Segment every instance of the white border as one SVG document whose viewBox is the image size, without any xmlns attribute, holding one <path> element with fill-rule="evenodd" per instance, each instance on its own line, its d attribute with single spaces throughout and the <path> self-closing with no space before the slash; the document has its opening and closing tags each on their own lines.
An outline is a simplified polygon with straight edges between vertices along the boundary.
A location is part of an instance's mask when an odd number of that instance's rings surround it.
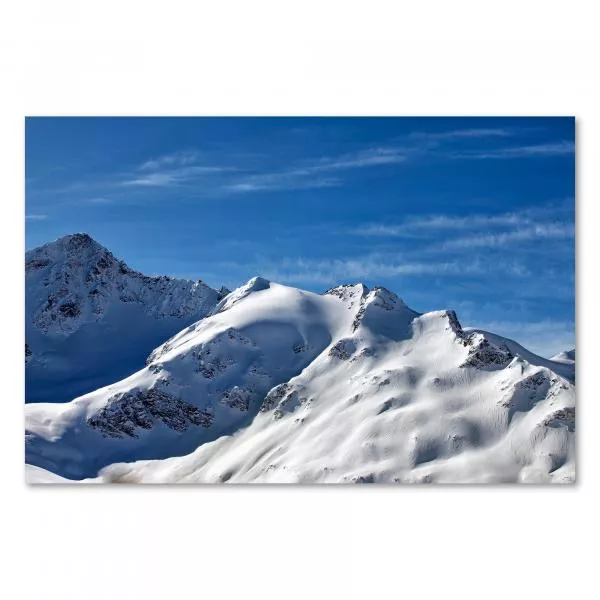
<svg viewBox="0 0 600 600">
<path fill-rule="evenodd" d="M 586 545 L 598 539 L 598 444 L 600 419 L 595 372 L 598 333 L 597 218 L 600 98 L 597 74 L 597 21 L 581 1 L 554 5 L 547 2 L 352 2 L 232 2 L 94 2 L 28 0 L 2 8 L 0 46 L 3 109 L 0 116 L 2 243 L 3 391 L 2 475 L 5 484 L 2 541 L 6 574 L 0 582 L 5 597 L 57 599 L 230 597 L 291 598 L 368 598 L 413 596 L 421 598 L 588 598 L 595 587 L 593 553 Z M 23 116 L 40 114 L 155 115 L 168 114 L 319 115 L 577 115 L 578 159 L 578 485 L 569 487 L 419 487 L 269 488 L 25 487 L 23 483 L 22 403 L 23 201 Z"/>
</svg>

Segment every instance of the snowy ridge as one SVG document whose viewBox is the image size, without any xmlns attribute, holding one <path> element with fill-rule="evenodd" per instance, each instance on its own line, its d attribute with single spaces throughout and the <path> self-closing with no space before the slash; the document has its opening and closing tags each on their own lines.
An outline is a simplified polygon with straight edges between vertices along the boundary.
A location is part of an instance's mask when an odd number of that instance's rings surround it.
<svg viewBox="0 0 600 600">
<path fill-rule="evenodd" d="M 26 459 L 31 465 L 69 479 L 100 482 L 161 483 L 257 482 L 342 483 L 369 482 L 395 483 L 572 482 L 575 478 L 574 447 L 575 411 L 574 369 L 570 364 L 539 358 L 514 342 L 484 331 L 463 330 L 453 310 L 420 314 L 410 309 L 398 296 L 383 288 L 367 289 L 364 285 L 340 286 L 320 295 L 254 278 L 216 303 L 210 315 L 181 330 L 150 353 L 145 367 L 126 378 L 64 404 L 31 404 L 26 406 Z"/>
<path fill-rule="evenodd" d="M 187 328 L 158 348 L 149 356 L 147 366 L 124 380 L 63 404 L 35 403 L 26 406 L 28 462 L 70 477 L 83 477 L 95 474 L 99 468 L 114 461 L 164 457 L 193 450 L 200 445 L 248 424 L 257 412 L 267 392 L 274 386 L 298 374 L 343 331 L 349 330 L 355 314 L 339 311 L 339 300 L 328 296 L 322 296 L 271 283 L 254 290 L 252 281 L 232 294 L 238 301 Z M 81 454 L 81 448 L 90 448 L 89 456 Z"/>
<path fill-rule="evenodd" d="M 26 351 L 27 401 L 64 401 L 122 377 L 143 365 L 143 358 L 154 346 L 186 325 L 208 314 L 226 290 L 218 292 L 200 281 L 187 281 L 165 277 L 149 277 L 133 270 L 86 234 L 75 234 L 64 237 L 26 253 Z"/>
</svg>

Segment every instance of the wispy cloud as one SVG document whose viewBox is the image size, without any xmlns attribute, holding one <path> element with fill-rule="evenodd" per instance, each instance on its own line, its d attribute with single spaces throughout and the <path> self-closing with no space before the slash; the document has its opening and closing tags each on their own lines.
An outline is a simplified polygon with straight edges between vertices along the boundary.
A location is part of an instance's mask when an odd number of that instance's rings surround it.
<svg viewBox="0 0 600 600">
<path fill-rule="evenodd" d="M 123 181 L 121 185 L 126 186 L 145 186 L 151 187 L 160 186 L 160 187 L 169 185 L 175 182 L 176 180 L 171 174 L 165 173 L 154 173 L 136 178 Z"/>
<path fill-rule="evenodd" d="M 531 227 L 517 229 L 512 231 L 482 235 L 461 237 L 449 240 L 442 244 L 442 249 L 477 248 L 489 248 L 530 241 L 544 239 L 568 239 L 573 238 L 575 233 L 573 224 L 538 224 Z"/>
<path fill-rule="evenodd" d="M 332 158 L 322 158 L 311 165 L 307 166 L 304 170 L 310 172 L 334 171 L 337 170 L 362 168 L 390 164 L 400 163 L 404 162 L 407 158 L 402 148 L 393 147 L 385 147 L 371 148 L 352 154 L 347 154 Z"/>
<path fill-rule="evenodd" d="M 204 176 L 226 172 L 235 171 L 235 168 L 227 166 L 197 165 L 190 165 L 176 168 L 165 169 L 134 176 L 121 182 L 120 185 L 125 186 L 158 187 L 165 187 L 190 183 L 199 182 Z"/>
<path fill-rule="evenodd" d="M 264 260 L 260 262 L 263 276 L 285 283 L 315 283 L 330 285 L 344 281 L 376 280 L 382 278 L 421 276 L 476 276 L 486 274 L 492 271 L 500 271 L 515 277 L 524 277 L 530 274 L 525 266 L 509 261 L 492 264 L 477 257 L 466 260 L 440 261 L 425 261 L 399 260 L 389 256 L 370 255 L 349 259 L 328 259 L 284 258 L 274 263 Z"/>
<path fill-rule="evenodd" d="M 455 159 L 473 159 L 477 160 L 488 159 L 506 159 L 536 157 L 545 157 L 569 155 L 575 153 L 575 144 L 570 141 L 561 141 L 559 142 L 534 145 L 530 145 L 511 147 L 489 150 L 479 150 L 450 153 L 449 157 Z"/>
<path fill-rule="evenodd" d="M 521 225 L 530 222 L 530 218 L 518 213 L 507 213 L 496 215 L 475 214 L 464 216 L 442 215 L 433 215 L 429 217 L 414 218 L 408 218 L 399 224 L 373 223 L 365 225 L 355 229 L 354 233 L 361 236 L 384 237 L 406 236 L 411 237 L 415 230 L 433 231 L 438 230 L 453 231 L 457 229 L 466 229 L 471 228 Z"/>
<path fill-rule="evenodd" d="M 502 229 L 500 228 L 552 225 L 560 224 L 561 219 L 572 216 L 573 200 L 569 199 L 562 202 L 551 202 L 544 205 L 523 208 L 523 210 L 496 214 L 480 213 L 472 213 L 464 215 L 440 214 L 421 216 L 408 216 L 399 223 L 379 222 L 368 223 L 352 230 L 351 233 L 361 236 L 370 237 L 414 237 L 423 234 L 434 234 L 453 233 L 457 230 L 482 229 Z"/>
<path fill-rule="evenodd" d="M 247 192 L 343 186 L 344 181 L 339 178 L 335 180 L 319 177 L 323 174 L 351 170 L 398 164 L 417 159 L 421 160 L 430 154 L 437 160 L 471 159 L 475 160 L 559 156 L 574 152 L 574 143 L 566 141 L 535 145 L 516 146 L 489 150 L 489 143 L 484 149 L 458 150 L 456 145 L 463 140 L 476 141 L 492 138 L 501 139 L 517 134 L 514 130 L 499 128 L 481 128 L 479 129 L 464 129 L 439 132 L 414 132 L 390 145 L 364 149 L 338 156 L 306 160 L 284 169 L 251 174 L 245 178 L 225 184 L 224 189 L 229 192 Z M 364 230 L 364 235 L 391 235 L 392 231 L 389 226 L 379 228 L 375 226 Z M 509 219 L 517 220 L 515 216 L 494 217 L 500 222 L 503 218 L 507 225 Z M 451 223 L 444 224 L 441 220 L 436 224 L 431 222 L 429 225 L 452 227 Z"/>
<path fill-rule="evenodd" d="M 414 132 L 341 154 L 290 159 L 285 152 L 280 156 L 275 149 L 259 154 L 253 153 L 251 161 L 243 152 L 220 149 L 215 165 L 215 155 L 203 153 L 196 149 L 187 149 L 149 158 L 125 172 L 106 174 L 93 181 L 73 182 L 62 189 L 52 190 L 45 189 L 44 193 L 64 194 L 84 191 L 99 197 L 110 195 L 113 188 L 137 188 L 145 198 L 153 189 L 170 188 L 187 189 L 201 188 L 204 194 L 218 196 L 233 194 L 285 190 L 322 189 L 344 186 L 348 181 L 350 173 L 363 170 L 398 166 L 408 162 L 499 159 L 565 156 L 574 152 L 574 143 L 566 141 L 505 147 L 497 147 L 511 137 L 517 139 L 523 131 L 513 128 L 469 128 L 432 132 Z M 455 219 L 441 217 L 435 220 L 396 225 L 385 223 L 368 225 L 355 233 L 368 236 L 407 236 L 407 224 L 413 231 L 421 229 L 464 227 Z M 503 219 L 508 226 L 511 216 L 493 217 L 499 222 Z"/>
<path fill-rule="evenodd" d="M 44 220 L 48 218 L 48 215 L 44 214 L 27 214 L 25 218 L 28 220 L 33 221 L 37 221 Z"/>
<path fill-rule="evenodd" d="M 419 140 L 429 142 L 442 142 L 465 139 L 470 139 L 507 137 L 515 134 L 513 130 L 502 128 L 472 128 L 470 129 L 451 130 L 440 132 L 412 132 L 408 137 L 415 140 Z"/>
<path fill-rule="evenodd" d="M 184 166 L 196 163 L 200 157 L 199 153 L 195 150 L 188 150 L 184 151 L 180 151 L 160 156 L 146 161 L 139 166 L 139 170 L 144 171 L 151 171 L 161 169 L 167 167 L 173 167 Z"/>
<path fill-rule="evenodd" d="M 406 157 L 399 148 L 389 147 L 367 149 L 334 157 L 323 157 L 311 160 L 306 160 L 290 168 L 265 173 L 253 174 L 225 186 L 224 189 L 231 192 L 250 192 L 268 190 L 284 190 L 334 187 L 342 185 L 343 181 L 339 178 L 323 177 L 323 174 L 355 169 L 360 169 L 400 163 L 405 161 Z"/>
<path fill-rule="evenodd" d="M 253 192 L 265 190 L 293 190 L 335 187 L 342 185 L 342 180 L 335 178 L 322 178 L 310 179 L 282 174 L 271 174 L 251 177 L 243 181 L 223 186 L 226 191 L 242 193 L 245 192 Z"/>
</svg>

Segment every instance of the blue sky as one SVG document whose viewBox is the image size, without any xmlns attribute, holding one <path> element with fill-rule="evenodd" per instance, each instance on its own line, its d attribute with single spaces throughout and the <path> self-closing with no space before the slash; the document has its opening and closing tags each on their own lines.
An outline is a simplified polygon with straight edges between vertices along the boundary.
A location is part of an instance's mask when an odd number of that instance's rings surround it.
<svg viewBox="0 0 600 600">
<path fill-rule="evenodd" d="M 69 233 L 87 232 L 134 268 L 144 272 L 205 280 L 209 285 L 235 287 L 255 275 L 319 292 L 339 283 L 360 281 L 393 289 L 416 311 L 454 308 L 464 326 L 478 326 L 514 338 L 544 356 L 574 346 L 575 124 L 572 118 L 36 118 L 26 119 L 26 244 L 28 249 Z"/>
</svg>

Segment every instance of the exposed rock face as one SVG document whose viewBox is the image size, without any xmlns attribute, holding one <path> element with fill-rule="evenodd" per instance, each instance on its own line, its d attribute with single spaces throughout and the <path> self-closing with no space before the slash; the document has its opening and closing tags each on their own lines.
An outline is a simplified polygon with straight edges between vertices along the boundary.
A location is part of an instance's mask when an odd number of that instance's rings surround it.
<svg viewBox="0 0 600 600">
<path fill-rule="evenodd" d="M 454 310 L 447 310 L 446 313 L 450 329 L 458 336 L 463 337 L 465 336 L 464 332 L 456 314 Z"/>
<path fill-rule="evenodd" d="M 470 347 L 467 358 L 461 366 L 465 367 L 469 366 L 477 368 L 494 367 L 504 367 L 513 360 L 514 356 L 507 346 L 498 346 L 492 343 L 481 334 L 475 333 L 462 338 L 463 345 Z"/>
<path fill-rule="evenodd" d="M 223 392 L 222 397 L 222 402 L 231 408 L 233 408 L 242 411 L 248 411 L 252 394 L 250 390 L 235 385 L 232 389 Z"/>
<path fill-rule="evenodd" d="M 273 411 L 273 418 L 276 420 L 280 419 L 287 413 L 292 413 L 299 406 L 304 405 L 305 408 L 309 409 L 311 404 L 311 400 L 304 396 L 300 395 L 301 388 L 285 383 L 274 387 L 266 396 L 259 410 L 263 412 Z M 304 421 L 303 417 L 296 419 L 297 422 Z"/>
<path fill-rule="evenodd" d="M 360 304 L 361 300 L 365 298 L 369 291 L 369 290 L 365 285 L 358 283 L 360 284 L 346 284 L 331 288 L 325 292 L 325 295 L 335 296 L 347 304 L 348 310 Z"/>
<path fill-rule="evenodd" d="M 109 400 L 107 406 L 91 417 L 86 422 L 89 427 L 96 430 L 105 437 L 122 438 L 126 436 L 134 438 L 139 437 L 139 430 L 150 430 L 159 422 L 178 432 L 185 432 L 191 424 L 207 428 L 211 426 L 213 418 L 211 413 L 201 410 L 189 403 L 156 389 L 150 389 L 145 391 L 140 391 L 118 395 Z"/>
<path fill-rule="evenodd" d="M 283 383 L 278 385 L 271 389 L 265 398 L 259 410 L 261 412 L 266 412 L 272 409 L 284 398 L 289 394 L 292 390 L 291 386 L 287 383 Z"/>
<path fill-rule="evenodd" d="M 348 360 L 356 351 L 356 345 L 354 340 L 350 339 L 342 339 L 337 342 L 329 351 L 329 356 L 336 358 L 340 360 Z"/>
<path fill-rule="evenodd" d="M 575 415 L 576 411 L 575 407 L 568 407 L 556 411 L 544 421 L 544 425 L 554 428 L 559 427 L 566 427 L 570 433 L 575 431 Z"/>
<path fill-rule="evenodd" d="M 218 298 L 217 296 L 218 301 L 220 301 L 224 298 L 231 293 L 231 290 L 222 285 L 218 292 Z"/>
</svg>

